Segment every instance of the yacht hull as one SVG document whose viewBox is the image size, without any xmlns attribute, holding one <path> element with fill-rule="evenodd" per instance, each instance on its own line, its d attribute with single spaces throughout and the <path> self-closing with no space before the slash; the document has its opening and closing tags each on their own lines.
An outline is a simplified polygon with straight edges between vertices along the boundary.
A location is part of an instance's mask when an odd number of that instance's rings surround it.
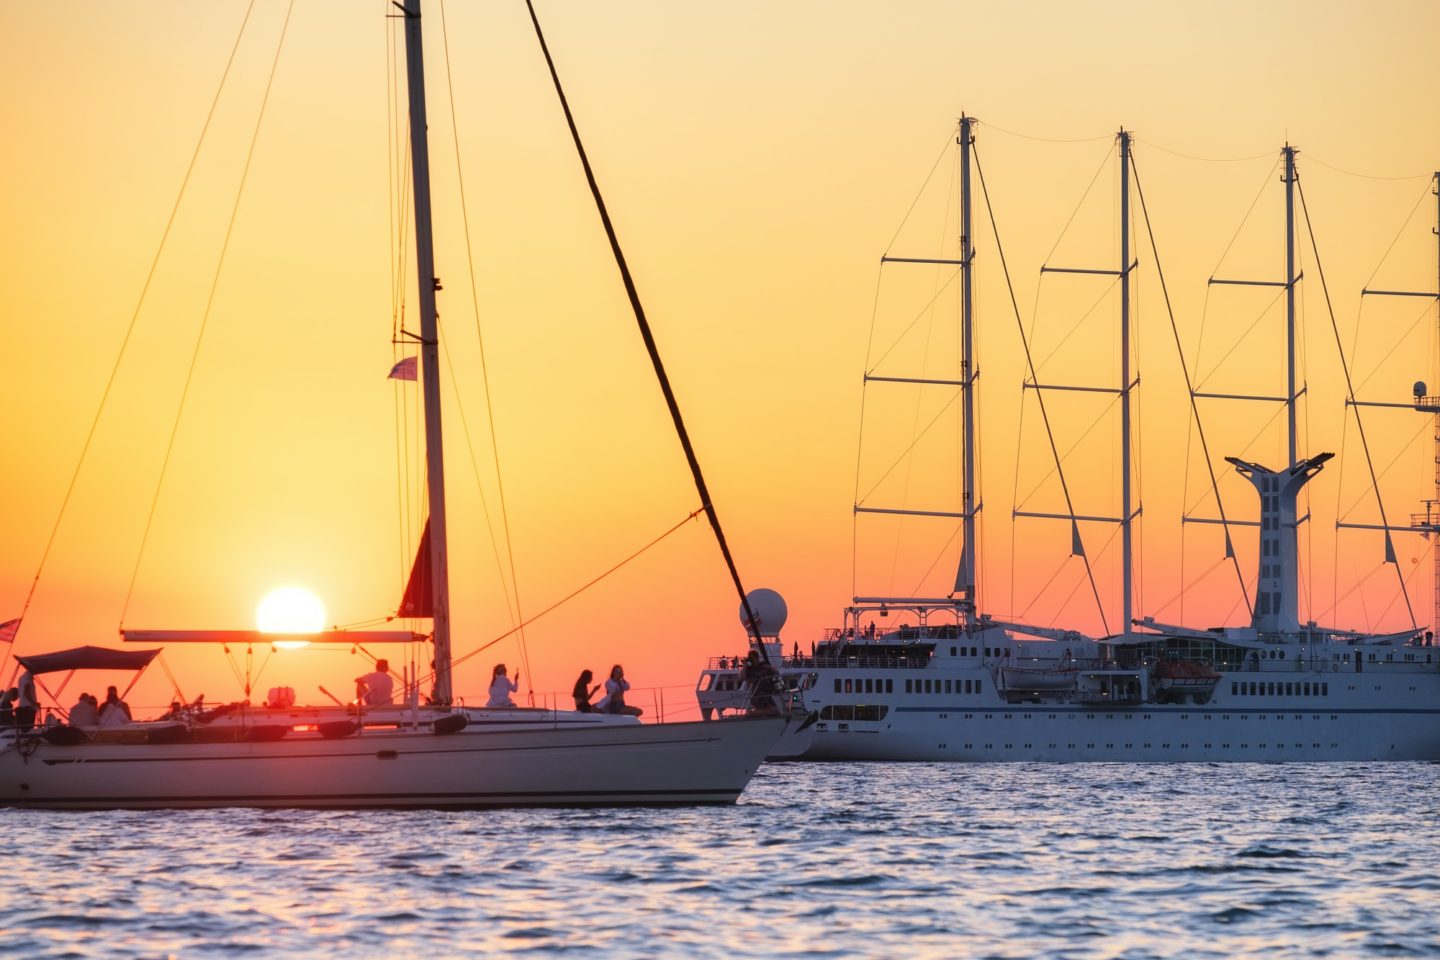
<svg viewBox="0 0 1440 960">
<path fill-rule="evenodd" d="M 99 743 L 59 746 L 36 740 L 0 749 L 0 805 L 60 809 L 115 809 L 245 807 L 324 808 L 461 808 L 535 806 L 733 804 L 784 729 L 787 720 L 778 717 L 667 724 L 599 725 L 583 728 L 490 730 L 440 735 L 428 732 L 380 731 L 334 740 L 304 734 L 274 742 L 134 744 Z"/>
</svg>

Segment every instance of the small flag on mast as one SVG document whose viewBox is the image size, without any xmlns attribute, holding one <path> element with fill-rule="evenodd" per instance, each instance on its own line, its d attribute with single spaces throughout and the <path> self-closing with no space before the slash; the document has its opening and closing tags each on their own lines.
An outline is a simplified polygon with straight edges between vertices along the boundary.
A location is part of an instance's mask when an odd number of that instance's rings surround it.
<svg viewBox="0 0 1440 960">
<path fill-rule="evenodd" d="M 0 624 L 0 642 L 12 643 L 16 637 L 22 620 L 18 618 Z"/>
<path fill-rule="evenodd" d="M 388 379 L 414 381 L 418 380 L 417 369 L 417 356 L 411 356 L 403 359 L 394 364 L 389 372 Z"/>
</svg>

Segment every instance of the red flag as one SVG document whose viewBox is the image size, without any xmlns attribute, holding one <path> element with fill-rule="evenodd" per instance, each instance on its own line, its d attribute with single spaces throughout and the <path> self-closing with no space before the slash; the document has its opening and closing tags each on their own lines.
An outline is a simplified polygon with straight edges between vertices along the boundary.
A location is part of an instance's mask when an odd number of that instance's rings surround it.
<svg viewBox="0 0 1440 960">
<path fill-rule="evenodd" d="M 433 617 L 434 613 L 430 547 L 430 526 L 427 518 L 411 573 L 397 613 L 401 617 Z"/>
<path fill-rule="evenodd" d="M 399 361 L 393 365 L 388 375 L 389 379 L 417 381 L 417 357 L 411 356 Z"/>
<path fill-rule="evenodd" d="M 15 640 L 22 620 L 18 618 L 0 624 L 0 642 L 11 643 Z"/>
</svg>

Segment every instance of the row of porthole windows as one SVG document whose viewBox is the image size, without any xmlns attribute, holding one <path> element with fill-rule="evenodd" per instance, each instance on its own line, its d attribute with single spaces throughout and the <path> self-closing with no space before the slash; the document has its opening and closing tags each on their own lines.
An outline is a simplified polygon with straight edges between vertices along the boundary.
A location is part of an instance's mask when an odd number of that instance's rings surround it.
<svg viewBox="0 0 1440 960">
<path fill-rule="evenodd" d="M 1086 712 L 1087 713 L 1068 713 L 1065 719 L 1072 720 L 1083 718 L 1087 720 L 1098 719 L 1099 714 Z M 1218 714 L 1204 713 L 1199 718 L 1208 721 L 1218 716 L 1221 719 L 1234 719 L 1233 714 Z M 1322 715 L 1316 713 L 1311 714 L 1295 714 L 1294 719 L 1298 721 L 1304 720 L 1307 716 L 1311 719 L 1320 720 Z M 1135 714 L 1120 714 L 1120 720 L 1135 720 Z M 963 719 L 968 720 L 976 719 L 977 714 L 963 714 Z M 1001 718 L 1008 720 L 1018 715 L 1012 713 L 1004 713 Z M 1108 720 L 1116 720 L 1116 715 L 1108 712 L 1103 717 Z M 1282 722 L 1285 718 L 1284 714 L 1276 714 L 1271 718 Z M 1022 719 L 1028 720 L 1032 718 L 1032 713 L 1019 714 Z M 994 713 L 983 714 L 983 719 L 988 720 L 994 719 Z M 1246 722 L 1250 719 L 1249 714 L 1241 714 L 1239 719 Z M 1189 714 L 1180 714 L 1179 719 L 1186 722 L 1189 718 Z M 1143 714 L 1143 720 L 1151 720 L 1152 714 Z M 1056 720 L 1058 714 L 1049 714 L 1047 719 Z M 1330 720 L 1338 720 L 1338 715 L 1328 715 Z M 1265 715 L 1258 715 L 1256 719 L 1265 719 Z"/>
<path fill-rule="evenodd" d="M 1277 743 L 1273 747 L 1278 750 L 1286 749 L 1287 744 Z M 1310 746 L 1314 749 L 1320 749 L 1323 744 L 1313 741 Z M 1015 749 L 1015 744 L 1003 744 L 1003 749 L 1011 750 Z M 1096 749 L 1097 743 L 1086 743 L 1085 749 Z M 1104 749 L 1115 749 L 1115 743 L 1105 743 Z M 1125 743 L 1123 749 L 1135 749 L 1134 743 Z M 1150 743 L 1143 743 L 1140 749 L 1150 749 L 1154 746 Z M 1180 743 L 1178 749 L 1190 749 L 1189 743 Z M 987 742 L 982 749 L 995 749 L 995 745 Z M 1067 749 L 1076 749 L 1078 745 L 1074 743 L 1065 744 Z M 1022 745 L 1022 749 L 1034 749 L 1034 745 L 1027 743 Z M 1239 749 L 1250 749 L 1249 743 L 1240 743 Z M 1295 749 L 1304 749 L 1304 743 L 1293 743 Z M 1214 744 L 1205 743 L 1202 749 L 1214 749 Z M 1162 743 L 1160 749 L 1170 749 L 1172 744 Z M 1230 749 L 1232 744 L 1222 743 L 1220 749 Z M 1047 748 L 1056 749 L 1060 746 L 1056 743 L 1050 743 Z M 964 749 L 975 749 L 974 744 L 966 743 Z M 1328 746 L 1332 749 L 1338 749 L 1338 743 L 1333 742 Z M 1270 745 L 1259 743 L 1257 749 L 1265 749 Z"/>
<path fill-rule="evenodd" d="M 1265 682 L 1231 682 L 1231 694 L 1239 696 L 1328 696 L 1328 682 L 1317 683 Z"/>
<path fill-rule="evenodd" d="M 834 682 L 834 693 L 894 693 L 894 679 L 860 678 L 836 678 Z"/>
</svg>

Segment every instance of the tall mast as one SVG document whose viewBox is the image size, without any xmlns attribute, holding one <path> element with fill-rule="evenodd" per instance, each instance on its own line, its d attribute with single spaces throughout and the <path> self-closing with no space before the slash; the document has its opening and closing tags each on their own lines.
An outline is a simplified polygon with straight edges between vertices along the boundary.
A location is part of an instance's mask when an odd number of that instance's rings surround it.
<svg viewBox="0 0 1440 960">
<path fill-rule="evenodd" d="M 1120 279 L 1121 301 L 1120 333 L 1121 353 L 1121 454 L 1122 476 L 1121 490 L 1122 506 L 1121 515 L 1123 590 L 1121 632 L 1124 636 L 1130 634 L 1133 616 L 1133 518 L 1131 476 L 1132 472 L 1131 375 L 1130 323 L 1129 178 L 1130 134 L 1122 128 L 1119 132 L 1120 168 Z"/>
<path fill-rule="evenodd" d="M 960 209 L 960 245 L 962 288 L 961 334 L 962 340 L 961 364 L 963 427 L 963 475 L 962 479 L 963 543 L 957 589 L 964 601 L 967 622 L 976 622 L 978 612 L 977 557 L 977 516 L 975 434 L 975 388 L 976 372 L 973 361 L 973 278 L 972 267 L 974 258 L 970 177 L 970 151 L 973 138 L 973 119 L 961 114 L 959 136 L 961 174 Z"/>
<path fill-rule="evenodd" d="M 422 392 L 424 409 L 429 510 L 431 576 L 433 593 L 434 701 L 447 705 L 453 699 L 451 657 L 446 526 L 436 294 L 440 282 L 435 278 L 420 4 L 420 0 L 403 0 L 405 26 L 410 139 L 412 163 L 416 260 L 420 307 Z"/>
<path fill-rule="evenodd" d="M 1287 143 L 1283 149 L 1285 168 L 1284 181 L 1286 185 L 1286 281 L 1287 375 L 1287 395 L 1286 399 L 1288 446 L 1288 464 L 1297 464 L 1296 370 L 1295 335 L 1295 296 L 1296 292 L 1294 219 L 1295 149 Z"/>
<path fill-rule="evenodd" d="M 1434 193 L 1437 199 L 1437 219 L 1434 233 L 1437 239 L 1437 348 L 1440 348 L 1440 170 L 1434 174 Z M 1435 557 L 1434 564 L 1434 612 L 1431 627 L 1432 632 L 1440 632 L 1440 542 L 1432 548 Z M 1440 411 L 1435 416 L 1434 452 L 1435 468 L 1435 504 L 1440 505 Z M 1427 508 L 1427 514 L 1435 512 L 1432 508 Z"/>
</svg>

